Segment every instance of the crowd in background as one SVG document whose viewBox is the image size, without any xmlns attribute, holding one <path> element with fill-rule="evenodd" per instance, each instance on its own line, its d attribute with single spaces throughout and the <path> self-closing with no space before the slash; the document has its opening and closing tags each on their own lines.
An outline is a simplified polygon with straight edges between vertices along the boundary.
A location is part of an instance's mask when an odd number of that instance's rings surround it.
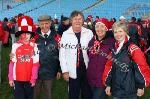
<svg viewBox="0 0 150 99">
<path fill-rule="evenodd" d="M 150 30 L 150 20 L 146 19 L 142 19 L 140 18 L 136 19 L 136 17 L 130 17 L 132 18 L 127 20 L 124 16 L 120 16 L 119 21 L 127 23 L 130 31 L 130 36 L 133 36 L 133 38 L 136 44 L 141 47 L 143 51 L 146 51 L 150 44 L 149 43 L 150 38 L 149 34 Z M 17 14 L 19 15 L 9 20 L 6 16 L 3 20 L 0 21 L 0 31 L 2 31 L 0 35 L 1 37 L 1 39 L 4 45 L 8 46 L 9 44 L 7 43 L 13 44 L 15 41 L 16 43 L 15 31 L 17 31 L 17 26 L 16 22 L 19 17 L 23 15 L 23 14 L 19 13 L 21 14 Z M 58 19 L 54 19 L 52 20 L 52 24 L 51 28 L 55 30 L 58 34 L 62 35 L 64 31 L 66 31 L 69 27 L 70 25 L 69 18 L 62 15 L 60 20 Z M 95 16 L 97 17 L 95 18 L 94 19 L 92 15 L 88 15 L 87 18 L 85 18 L 83 26 L 93 31 L 93 33 L 95 33 L 95 29 L 94 27 L 96 22 L 99 18 L 99 16 Z M 106 19 L 108 28 L 110 32 L 109 36 L 110 35 L 113 36 L 111 32 L 112 25 L 117 21 L 116 18 L 110 18 L 112 19 L 103 18 Z M 36 22 L 35 25 L 35 31 L 39 26 Z M 9 41 L 10 39 L 8 38 L 11 38 L 11 43 Z"/>
</svg>

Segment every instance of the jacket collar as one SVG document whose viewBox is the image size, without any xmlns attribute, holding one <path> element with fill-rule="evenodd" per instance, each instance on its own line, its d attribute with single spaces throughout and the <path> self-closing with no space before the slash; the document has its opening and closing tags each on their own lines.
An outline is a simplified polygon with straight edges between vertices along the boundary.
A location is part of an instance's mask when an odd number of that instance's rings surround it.
<svg viewBox="0 0 150 99">
<path fill-rule="evenodd" d="M 50 30 L 46 33 L 44 33 L 41 31 L 42 36 L 44 37 L 44 34 L 47 34 L 49 36 L 51 32 L 51 30 Z"/>
<path fill-rule="evenodd" d="M 48 38 L 48 39 L 52 39 L 54 37 L 55 33 L 55 31 L 51 30 L 49 35 Z M 43 38 L 45 37 L 43 36 L 41 31 L 38 32 L 39 36 L 41 36 Z"/>
<path fill-rule="evenodd" d="M 116 49 L 115 53 L 118 54 L 122 48 L 123 49 L 126 45 L 127 43 L 128 45 L 130 37 L 127 35 L 123 41 L 117 44 L 117 42 L 115 42 L 115 49 Z"/>
</svg>

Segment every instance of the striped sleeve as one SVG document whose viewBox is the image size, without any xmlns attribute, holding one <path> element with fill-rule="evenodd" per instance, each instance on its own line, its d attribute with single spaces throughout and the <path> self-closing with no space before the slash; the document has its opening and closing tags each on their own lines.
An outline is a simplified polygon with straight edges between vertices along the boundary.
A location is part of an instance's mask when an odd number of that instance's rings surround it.
<svg viewBox="0 0 150 99">
<path fill-rule="evenodd" d="M 14 63 L 11 61 L 10 60 L 9 66 L 8 77 L 9 81 L 13 81 L 14 80 L 13 75 L 13 71 Z"/>
<path fill-rule="evenodd" d="M 150 69 L 146 61 L 145 55 L 144 54 L 138 46 L 134 44 L 130 44 L 129 47 L 129 51 L 132 57 L 132 59 L 136 64 L 137 65 L 140 72 L 144 79 L 145 85 L 147 88 L 150 84 Z"/>
</svg>

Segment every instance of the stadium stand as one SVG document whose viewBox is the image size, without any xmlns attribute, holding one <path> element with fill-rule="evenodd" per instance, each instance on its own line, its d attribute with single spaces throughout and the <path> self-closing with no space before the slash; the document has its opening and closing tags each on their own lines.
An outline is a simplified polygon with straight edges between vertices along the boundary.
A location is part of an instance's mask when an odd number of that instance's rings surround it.
<svg viewBox="0 0 150 99">
<path fill-rule="evenodd" d="M 28 0 L 30 1 L 23 3 L 21 3 L 11 4 L 14 5 L 13 8 L 8 10 L 4 10 L 0 12 L 0 19 L 4 19 L 2 18 L 6 17 L 10 18 L 13 17 L 19 13 L 23 13 L 32 17 L 33 17 L 34 21 L 37 21 L 37 17 L 40 15 L 44 14 L 48 14 L 52 16 L 52 17 L 57 16 L 57 18 L 60 18 L 62 14 L 65 16 L 69 16 L 72 11 L 74 10 L 78 10 L 83 12 L 85 16 L 92 15 L 94 17 L 98 16 L 108 18 L 118 18 L 122 15 L 123 15 L 127 18 L 129 18 L 133 16 L 138 17 L 140 17 L 150 12 L 150 6 L 149 0 Z M 1 4 L 2 0 L 0 2 Z"/>
<path fill-rule="evenodd" d="M 118 18 L 122 15 L 127 16 L 125 17 L 130 18 L 132 16 L 141 17 L 142 14 L 140 15 L 141 14 L 137 15 L 133 13 L 137 13 L 137 10 L 142 6 L 140 6 L 137 8 L 135 6 L 142 3 L 142 4 L 146 4 L 149 3 L 149 0 L 103 0 L 103 2 L 96 6 L 92 9 L 89 10 L 85 12 L 85 16 L 86 15 L 92 14 L 94 16 L 99 15 L 100 17 L 111 18 Z M 136 8 L 136 9 L 131 11 L 130 10 L 128 11 L 132 12 L 131 14 L 127 15 L 123 14 L 130 8 L 131 9 Z M 145 10 L 145 13 L 149 12 L 147 11 L 149 10 Z"/>
</svg>

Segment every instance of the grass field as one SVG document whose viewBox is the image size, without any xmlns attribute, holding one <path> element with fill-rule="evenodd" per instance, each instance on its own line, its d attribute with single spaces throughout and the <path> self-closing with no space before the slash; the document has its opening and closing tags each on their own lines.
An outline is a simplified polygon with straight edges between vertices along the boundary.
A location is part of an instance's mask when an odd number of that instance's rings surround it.
<svg viewBox="0 0 150 99">
<path fill-rule="evenodd" d="M 12 88 L 9 87 L 7 75 L 9 59 L 10 48 L 8 48 L 2 47 L 2 83 L 0 85 L 0 99 L 13 99 L 13 93 Z M 55 80 L 54 84 L 53 89 L 52 95 L 53 99 L 68 99 L 67 92 L 67 83 L 62 79 L 58 80 Z M 145 95 L 142 97 L 138 99 L 150 99 L 150 88 L 145 90 Z M 41 99 L 44 99 L 43 96 L 42 92 L 41 95 Z M 113 99 L 110 97 L 106 98 L 109 99 Z"/>
</svg>

